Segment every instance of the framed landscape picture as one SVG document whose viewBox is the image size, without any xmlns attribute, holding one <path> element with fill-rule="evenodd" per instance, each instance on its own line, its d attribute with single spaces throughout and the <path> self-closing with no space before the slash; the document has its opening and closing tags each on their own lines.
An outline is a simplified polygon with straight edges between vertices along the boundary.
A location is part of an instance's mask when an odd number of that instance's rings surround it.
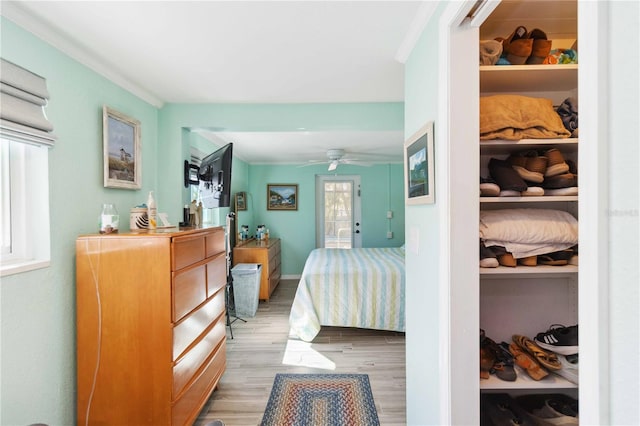
<svg viewBox="0 0 640 426">
<path fill-rule="evenodd" d="M 141 154 L 140 131 L 140 122 L 104 105 L 103 107 L 103 127 L 104 171 L 103 175 L 104 187 L 114 188 L 135 189 L 141 189 Z"/>
<path fill-rule="evenodd" d="M 404 145 L 404 173 L 405 199 L 407 205 L 422 204 L 430 204 L 434 203 L 434 122 L 429 122 L 407 139 Z"/>
<path fill-rule="evenodd" d="M 267 184 L 267 210 L 297 210 L 298 206 L 298 184 Z"/>
</svg>

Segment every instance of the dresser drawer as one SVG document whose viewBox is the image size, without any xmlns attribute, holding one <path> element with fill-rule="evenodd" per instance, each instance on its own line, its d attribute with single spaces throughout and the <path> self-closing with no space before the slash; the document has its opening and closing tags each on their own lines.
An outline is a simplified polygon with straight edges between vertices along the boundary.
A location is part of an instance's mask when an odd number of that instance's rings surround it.
<svg viewBox="0 0 640 426">
<path fill-rule="evenodd" d="M 223 253 L 216 258 L 206 264 L 207 276 L 207 296 L 210 297 L 215 293 L 226 286 L 227 279 L 226 272 L 226 259 Z"/>
<path fill-rule="evenodd" d="M 226 337 L 226 332 L 225 317 L 220 315 L 219 319 L 207 334 L 176 363 L 173 369 L 173 398 L 176 399 L 186 386 L 194 377 L 200 368 Z"/>
<path fill-rule="evenodd" d="M 172 425 L 181 425 L 190 424 L 194 422 L 200 410 L 208 398 L 215 385 L 220 378 L 224 371 L 226 363 L 226 344 L 224 339 L 221 346 L 207 363 L 205 367 L 192 384 L 178 400 L 174 402 L 172 412 Z M 199 407 L 195 411 L 193 407 Z"/>
<path fill-rule="evenodd" d="M 219 229 L 214 231 L 210 233 L 205 236 L 205 253 L 206 257 L 210 257 L 215 255 L 219 253 L 225 253 L 225 235 L 224 230 Z"/>
<path fill-rule="evenodd" d="M 224 312 L 225 306 L 225 295 L 224 290 L 221 290 L 203 306 L 186 317 L 177 325 L 173 328 L 173 360 L 176 360 L 185 350 L 190 345 Z"/>
<path fill-rule="evenodd" d="M 198 236 L 187 236 L 174 238 L 172 242 L 172 271 L 177 271 L 183 268 L 198 262 L 205 258 L 205 237 L 202 235 Z"/>
<path fill-rule="evenodd" d="M 206 265 L 203 264 L 197 267 L 180 271 L 175 274 L 173 280 L 173 322 L 176 322 L 199 305 L 204 302 L 207 296 L 206 287 Z"/>
</svg>

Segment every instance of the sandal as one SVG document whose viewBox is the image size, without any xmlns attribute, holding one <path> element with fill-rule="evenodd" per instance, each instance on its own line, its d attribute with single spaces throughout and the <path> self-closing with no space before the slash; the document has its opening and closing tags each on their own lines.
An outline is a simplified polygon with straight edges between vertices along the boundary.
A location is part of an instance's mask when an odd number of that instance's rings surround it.
<svg viewBox="0 0 640 426">
<path fill-rule="evenodd" d="M 540 380 L 548 375 L 549 373 L 537 363 L 533 357 L 532 357 L 515 343 L 511 343 L 509 346 L 509 352 L 513 355 L 515 363 L 521 368 L 525 370 L 533 380 Z"/>
<path fill-rule="evenodd" d="M 542 349 L 530 339 L 528 337 L 521 335 L 512 335 L 512 341 L 533 356 L 538 363 L 547 368 L 553 370 L 560 370 L 562 366 L 555 353 Z"/>
</svg>

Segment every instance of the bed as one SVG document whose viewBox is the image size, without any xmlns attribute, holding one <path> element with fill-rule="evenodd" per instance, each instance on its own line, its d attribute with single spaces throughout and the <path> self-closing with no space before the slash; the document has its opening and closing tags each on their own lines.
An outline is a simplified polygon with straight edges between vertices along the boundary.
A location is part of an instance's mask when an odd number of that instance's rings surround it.
<svg viewBox="0 0 640 426">
<path fill-rule="evenodd" d="M 400 331 L 405 332 L 405 252 L 403 247 L 388 248 L 314 249 L 307 258 L 292 306 L 289 321 L 292 333 L 307 342 L 312 341 L 322 326 L 335 326 Z"/>
</svg>

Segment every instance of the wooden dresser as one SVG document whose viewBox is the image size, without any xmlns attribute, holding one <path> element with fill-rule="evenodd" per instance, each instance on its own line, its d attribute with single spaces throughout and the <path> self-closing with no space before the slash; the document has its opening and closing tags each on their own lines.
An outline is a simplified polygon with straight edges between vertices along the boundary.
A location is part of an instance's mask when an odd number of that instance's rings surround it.
<svg viewBox="0 0 640 426">
<path fill-rule="evenodd" d="M 280 238 L 272 238 L 267 240 L 250 240 L 242 244 L 235 247 L 233 251 L 233 264 L 244 263 L 257 263 L 262 264 L 262 269 L 260 286 L 259 299 L 268 301 L 272 293 L 279 283 L 281 274 Z"/>
<path fill-rule="evenodd" d="M 139 233 L 80 236 L 76 241 L 77 305 L 77 423 L 96 425 L 191 425 L 220 379 L 226 367 L 226 333 L 225 302 L 226 270 L 224 229 L 217 227 L 201 229 L 143 231 Z"/>
</svg>

